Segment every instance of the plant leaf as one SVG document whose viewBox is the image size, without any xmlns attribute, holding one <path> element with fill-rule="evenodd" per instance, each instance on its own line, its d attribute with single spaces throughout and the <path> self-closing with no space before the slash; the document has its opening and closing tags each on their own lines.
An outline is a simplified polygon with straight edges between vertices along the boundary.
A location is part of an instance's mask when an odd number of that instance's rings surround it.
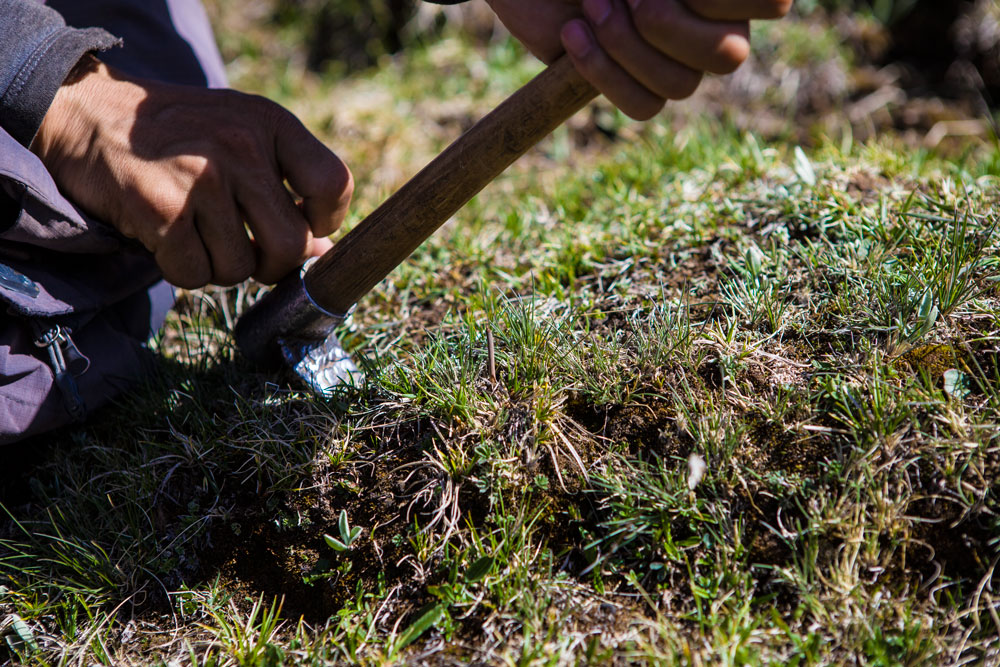
<svg viewBox="0 0 1000 667">
<path fill-rule="evenodd" d="M 796 146 L 794 153 L 794 170 L 800 181 L 810 186 L 816 186 L 816 177 L 815 172 L 807 156 L 800 146 Z"/>
<path fill-rule="evenodd" d="M 763 252 L 755 245 L 753 245 L 746 251 L 746 262 L 752 276 L 757 277 L 762 273 L 764 256 Z"/>
<path fill-rule="evenodd" d="M 446 605 L 442 603 L 437 603 L 426 611 L 412 624 L 405 630 L 393 647 L 393 654 L 409 645 L 440 620 L 446 610 Z"/>
<path fill-rule="evenodd" d="M 23 655 L 34 653 L 38 651 L 39 647 L 35 639 L 31 628 L 17 614 L 9 614 L 0 625 L 0 628 L 7 625 L 14 632 L 7 635 L 6 640 L 8 645 L 15 653 Z"/>
<path fill-rule="evenodd" d="M 324 534 L 324 539 L 329 546 L 334 549 L 338 551 L 346 551 L 348 548 L 348 546 L 339 540 L 327 534 Z"/>
<path fill-rule="evenodd" d="M 358 538 L 362 531 L 362 527 L 357 526 L 351 529 L 349 539 L 352 544 L 357 538 Z"/>
<path fill-rule="evenodd" d="M 477 582 L 483 578 L 491 571 L 495 561 L 493 557 L 489 556 L 485 556 L 478 559 L 470 566 L 465 575 L 465 582 L 469 584 Z"/>
<path fill-rule="evenodd" d="M 339 516 L 339 529 L 341 538 L 347 539 L 350 533 L 349 528 L 348 519 L 347 515 L 346 510 L 342 510 Z"/>
<path fill-rule="evenodd" d="M 928 331 L 935 323 L 938 317 L 938 310 L 934 303 L 933 296 L 928 288 L 924 293 L 921 300 L 918 311 L 918 318 Z"/>
</svg>

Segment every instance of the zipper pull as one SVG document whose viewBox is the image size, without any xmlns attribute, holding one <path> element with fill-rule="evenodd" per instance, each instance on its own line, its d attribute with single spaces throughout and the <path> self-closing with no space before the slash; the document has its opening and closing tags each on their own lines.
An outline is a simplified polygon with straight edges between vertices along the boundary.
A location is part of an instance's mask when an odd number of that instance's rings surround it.
<svg viewBox="0 0 1000 667">
<path fill-rule="evenodd" d="M 81 354 L 69 336 L 69 332 L 56 324 L 46 327 L 34 321 L 32 325 L 36 333 L 35 346 L 46 349 L 53 372 L 55 383 L 63 396 L 68 413 L 77 422 L 82 422 L 86 415 L 85 403 L 80 395 L 75 377 L 89 369 L 89 360 Z M 73 365 L 73 371 L 70 370 L 69 364 Z"/>
<path fill-rule="evenodd" d="M 91 363 L 88 357 L 81 353 L 70 336 L 73 331 L 67 328 L 61 328 L 61 344 L 63 349 L 63 353 L 67 369 L 75 377 L 79 377 L 88 371 Z"/>
</svg>

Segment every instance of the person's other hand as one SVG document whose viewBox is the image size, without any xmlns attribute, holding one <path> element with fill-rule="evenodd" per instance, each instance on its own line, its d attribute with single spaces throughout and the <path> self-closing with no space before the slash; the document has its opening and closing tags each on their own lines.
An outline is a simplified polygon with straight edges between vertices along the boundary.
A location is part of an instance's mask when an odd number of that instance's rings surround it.
<svg viewBox="0 0 1000 667">
<path fill-rule="evenodd" d="M 535 55 L 545 62 L 551 62 L 564 51 L 570 55 L 579 73 L 624 112 L 637 120 L 649 119 L 662 109 L 667 100 L 687 97 L 695 91 L 705 73 L 725 74 L 734 71 L 749 55 L 749 20 L 778 18 L 788 13 L 793 0 L 532 0 L 487 0 L 502 22 Z"/>
<path fill-rule="evenodd" d="M 228 90 L 210 90 L 128 78 L 90 57 L 60 89 L 47 113 L 32 146 L 66 196 L 91 215 L 114 226 L 119 232 L 142 243 L 152 253 L 166 280 L 179 287 L 194 288 L 211 283 L 230 286 L 251 276 L 265 283 L 274 283 L 309 257 L 321 254 L 332 245 L 327 237 L 341 225 L 353 191 L 352 175 L 344 163 L 318 140 L 288 111 L 265 99 Z"/>
</svg>

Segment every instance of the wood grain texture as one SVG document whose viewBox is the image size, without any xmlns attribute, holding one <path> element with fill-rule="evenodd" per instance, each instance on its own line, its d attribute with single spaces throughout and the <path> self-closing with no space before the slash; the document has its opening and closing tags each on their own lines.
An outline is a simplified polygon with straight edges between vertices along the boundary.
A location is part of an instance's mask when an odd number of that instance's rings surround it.
<svg viewBox="0 0 1000 667">
<path fill-rule="evenodd" d="M 427 238 L 466 203 L 518 158 L 597 95 L 596 90 L 577 73 L 565 55 L 551 65 L 461 136 L 343 238 L 311 267 L 304 279 L 308 292 L 319 305 L 331 312 L 345 312 L 403 261 Z"/>
</svg>

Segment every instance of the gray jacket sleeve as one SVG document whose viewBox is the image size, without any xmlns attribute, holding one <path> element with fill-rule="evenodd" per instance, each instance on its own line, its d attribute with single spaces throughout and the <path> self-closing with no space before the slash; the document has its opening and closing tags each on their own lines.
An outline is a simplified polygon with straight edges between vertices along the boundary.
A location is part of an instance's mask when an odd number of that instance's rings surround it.
<svg viewBox="0 0 1000 667">
<path fill-rule="evenodd" d="M 36 0 L 0 0 L 0 255 L 8 254 L 11 243 L 66 252 L 109 252 L 118 248 L 121 242 L 105 226 L 86 218 L 63 197 L 40 161 L 28 148 L 59 87 L 85 52 L 108 49 L 120 41 L 102 28 L 76 29 L 68 26 L 58 12 Z M 0 301 L 4 300 L 3 287 L 0 283 Z"/>
<path fill-rule="evenodd" d="M 21 144 L 29 146 L 55 94 L 73 67 L 85 52 L 106 50 L 120 42 L 111 34 L 100 28 L 77 29 L 69 27 L 57 12 L 35 0 L 0 0 L 0 127 Z"/>
</svg>

